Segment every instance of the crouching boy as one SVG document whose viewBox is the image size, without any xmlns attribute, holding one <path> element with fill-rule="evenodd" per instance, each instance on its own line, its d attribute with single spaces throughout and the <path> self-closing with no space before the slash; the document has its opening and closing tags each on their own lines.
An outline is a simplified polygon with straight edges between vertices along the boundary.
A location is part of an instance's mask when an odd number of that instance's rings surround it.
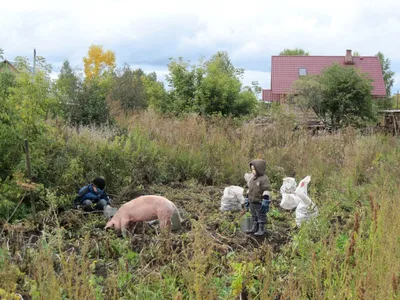
<svg viewBox="0 0 400 300">
<path fill-rule="evenodd" d="M 106 185 L 105 181 L 102 177 L 98 177 L 93 180 L 89 185 L 82 187 L 79 191 L 77 196 L 75 200 L 75 207 L 82 206 L 85 211 L 100 210 L 104 210 L 105 206 L 110 205 L 110 200 L 108 196 L 104 190 Z"/>
</svg>

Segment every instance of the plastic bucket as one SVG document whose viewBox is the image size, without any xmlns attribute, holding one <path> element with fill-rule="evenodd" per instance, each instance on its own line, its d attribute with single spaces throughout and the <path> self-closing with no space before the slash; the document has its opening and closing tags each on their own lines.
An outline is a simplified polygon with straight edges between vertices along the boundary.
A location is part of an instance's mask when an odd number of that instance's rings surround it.
<svg viewBox="0 0 400 300">
<path fill-rule="evenodd" d="M 108 206 L 103 210 L 104 215 L 108 218 L 112 218 L 118 210 L 118 208 L 115 208 Z"/>
<path fill-rule="evenodd" d="M 240 226 L 242 231 L 245 232 L 247 231 L 245 230 L 250 230 L 252 226 L 252 217 L 250 216 L 244 216 L 240 221 Z"/>
</svg>

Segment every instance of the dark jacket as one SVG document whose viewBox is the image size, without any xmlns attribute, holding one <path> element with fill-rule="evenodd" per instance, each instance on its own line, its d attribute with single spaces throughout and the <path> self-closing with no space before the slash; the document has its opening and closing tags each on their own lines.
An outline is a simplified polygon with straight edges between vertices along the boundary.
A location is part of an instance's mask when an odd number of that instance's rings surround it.
<svg viewBox="0 0 400 300">
<path fill-rule="evenodd" d="M 100 200 L 106 200 L 108 205 L 109 203 L 109 198 L 105 191 L 98 188 L 96 193 L 93 188 L 93 184 L 89 184 L 89 185 L 82 187 L 79 191 L 77 196 L 75 200 L 75 204 L 81 204 L 86 200 L 91 200 L 94 204 L 98 202 Z"/>
<path fill-rule="evenodd" d="M 250 180 L 248 185 L 249 189 L 248 196 L 249 202 L 260 202 L 263 200 L 263 196 L 264 192 L 265 192 L 269 193 L 270 189 L 270 183 L 268 178 L 265 174 L 266 170 L 266 162 L 263 160 L 255 160 L 250 163 L 250 167 L 253 165 L 256 171 L 256 175 Z"/>
</svg>

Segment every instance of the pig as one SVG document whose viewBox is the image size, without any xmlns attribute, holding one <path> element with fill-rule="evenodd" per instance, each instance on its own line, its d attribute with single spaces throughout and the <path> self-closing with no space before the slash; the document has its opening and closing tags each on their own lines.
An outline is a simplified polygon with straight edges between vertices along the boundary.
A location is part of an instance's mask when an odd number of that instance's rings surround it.
<svg viewBox="0 0 400 300">
<path fill-rule="evenodd" d="M 161 229 L 168 228 L 166 229 L 179 230 L 181 227 L 181 218 L 178 210 L 174 203 L 161 196 L 153 195 L 146 195 L 134 199 L 122 205 L 115 214 L 110 221 L 106 224 L 105 229 L 110 228 L 114 228 L 125 233 L 129 223 L 145 221 L 159 220 Z"/>
</svg>

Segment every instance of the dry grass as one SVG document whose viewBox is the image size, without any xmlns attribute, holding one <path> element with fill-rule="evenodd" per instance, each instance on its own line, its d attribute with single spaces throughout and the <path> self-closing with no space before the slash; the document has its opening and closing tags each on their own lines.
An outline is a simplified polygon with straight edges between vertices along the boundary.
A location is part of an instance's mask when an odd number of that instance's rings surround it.
<svg viewBox="0 0 400 300">
<path fill-rule="evenodd" d="M 345 130 L 332 135 L 326 134 L 312 136 L 302 131 L 293 131 L 289 117 L 284 115 L 273 123 L 261 127 L 251 123 L 241 125 L 232 120 L 205 120 L 196 116 L 188 116 L 180 120 L 159 116 L 151 111 L 133 116 L 127 123 L 129 133 L 126 137 L 110 129 L 81 128 L 79 132 L 61 127 L 57 129 L 62 138 L 60 144 L 75 156 L 63 173 L 63 180 L 72 180 L 90 163 L 94 166 L 99 159 L 105 160 L 101 166 L 119 189 L 130 178 L 141 176 L 142 172 L 152 174 L 149 180 L 156 185 L 143 184 L 140 188 L 133 183 L 118 200 L 124 202 L 137 193 L 156 193 L 165 195 L 187 212 L 183 231 L 168 235 L 157 235 L 154 229 L 139 225 L 131 237 L 123 239 L 102 230 L 105 220 L 97 216 L 81 216 L 68 212 L 57 216 L 52 212 L 42 212 L 43 231 L 39 232 L 29 226 L 28 220 L 24 225 L 8 225 L 0 238 L 3 245 L 0 251 L 0 296 L 6 299 L 28 294 L 33 299 L 237 299 L 240 295 L 249 299 L 351 299 L 399 299 L 400 267 L 398 187 L 400 183 L 400 146 L 396 138 L 373 135 L 363 136 L 352 130 Z M 223 187 L 229 184 L 243 184 L 243 173 L 247 171 L 248 163 L 253 158 L 264 158 L 268 163 L 268 172 L 274 188 L 273 197 L 276 201 L 283 176 L 296 175 L 297 180 L 309 174 L 312 179 L 309 193 L 320 209 L 320 217 L 296 230 L 293 226 L 294 218 L 292 213 L 281 210 L 276 203 L 269 214 L 268 239 L 256 241 L 240 232 L 236 215 L 222 214 L 218 210 Z M 218 187 L 203 186 L 197 183 L 212 183 Z"/>
</svg>

